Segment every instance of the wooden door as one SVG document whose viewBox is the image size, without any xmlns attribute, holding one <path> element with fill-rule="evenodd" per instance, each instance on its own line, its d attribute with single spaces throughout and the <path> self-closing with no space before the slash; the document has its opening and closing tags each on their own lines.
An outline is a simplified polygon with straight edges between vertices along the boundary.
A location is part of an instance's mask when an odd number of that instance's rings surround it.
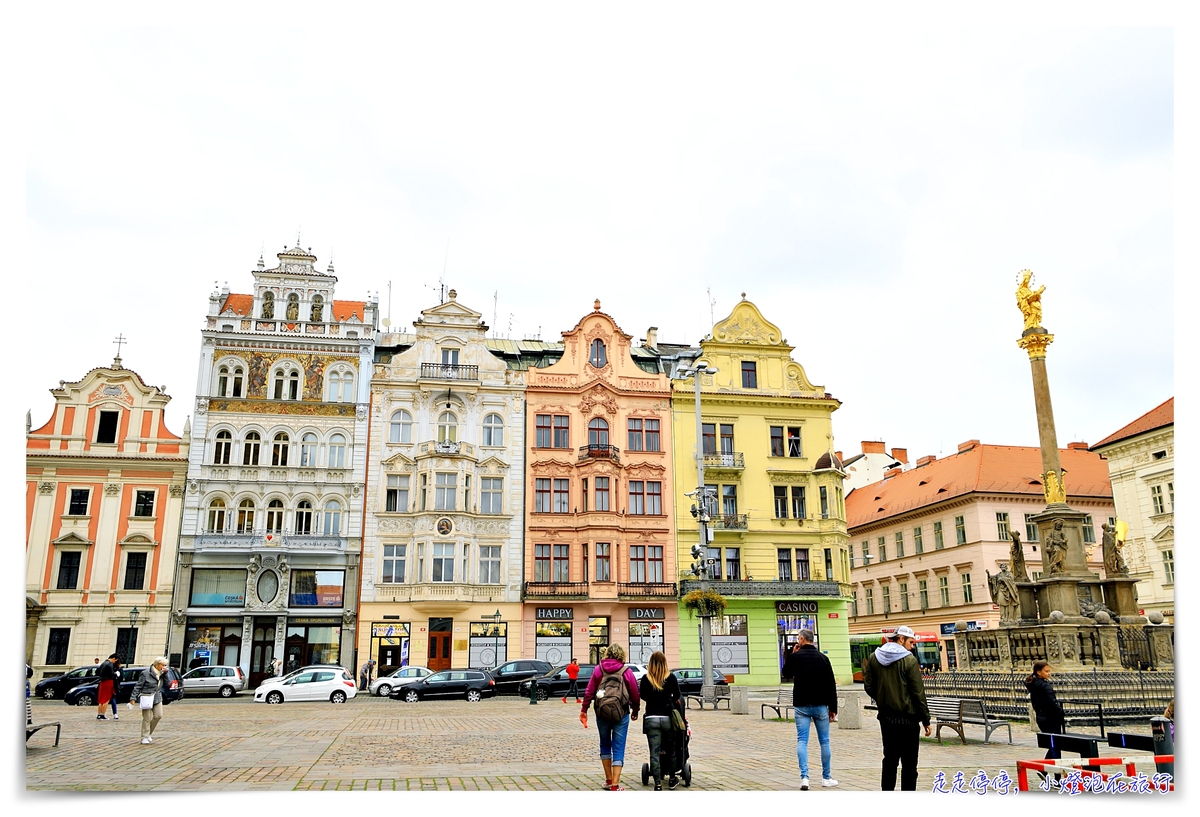
<svg viewBox="0 0 1200 817">
<path fill-rule="evenodd" d="M 451 668 L 451 632 L 430 632 L 429 637 L 429 650 L 427 667 L 431 670 L 437 671 Z"/>
</svg>

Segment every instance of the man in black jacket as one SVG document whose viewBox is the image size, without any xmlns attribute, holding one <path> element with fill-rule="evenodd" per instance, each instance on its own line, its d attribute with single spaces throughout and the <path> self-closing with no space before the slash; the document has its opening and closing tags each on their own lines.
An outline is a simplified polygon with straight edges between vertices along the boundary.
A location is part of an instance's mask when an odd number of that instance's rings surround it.
<svg viewBox="0 0 1200 817">
<path fill-rule="evenodd" d="M 811 723 L 815 723 L 820 746 L 822 767 L 822 787 L 835 787 L 839 783 L 831 777 L 830 722 L 837 719 L 837 693 L 835 677 L 829 659 L 814 646 L 814 635 L 811 630 L 803 629 L 798 632 L 798 647 L 786 659 L 781 675 L 793 679 L 793 704 L 797 734 L 797 753 L 801 776 L 800 790 L 809 790 L 808 759 L 808 742 Z"/>
</svg>

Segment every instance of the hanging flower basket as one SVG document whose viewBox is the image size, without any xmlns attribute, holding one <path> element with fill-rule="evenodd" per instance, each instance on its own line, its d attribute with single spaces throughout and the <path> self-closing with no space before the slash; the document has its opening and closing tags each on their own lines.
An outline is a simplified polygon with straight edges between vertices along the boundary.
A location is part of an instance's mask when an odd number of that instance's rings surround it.
<svg viewBox="0 0 1200 817">
<path fill-rule="evenodd" d="M 726 599 L 716 591 L 710 590 L 693 590 L 682 597 L 683 606 L 687 609 L 690 617 L 697 615 L 704 616 L 711 616 L 722 615 L 727 605 Z"/>
</svg>

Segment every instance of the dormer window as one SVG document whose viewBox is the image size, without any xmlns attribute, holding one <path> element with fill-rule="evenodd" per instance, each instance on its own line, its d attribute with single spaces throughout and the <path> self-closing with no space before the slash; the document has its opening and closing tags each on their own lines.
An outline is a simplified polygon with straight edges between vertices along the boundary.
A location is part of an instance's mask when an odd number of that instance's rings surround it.
<svg viewBox="0 0 1200 817">
<path fill-rule="evenodd" d="M 323 322 L 323 298 L 319 294 L 312 297 L 311 308 L 311 322 L 316 323 Z"/>
<path fill-rule="evenodd" d="M 117 429 L 120 411 L 105 411 L 101 410 L 99 414 L 97 429 L 96 443 L 105 444 L 115 444 L 117 440 Z"/>
<path fill-rule="evenodd" d="M 593 367 L 598 369 L 603 367 L 607 364 L 606 349 L 603 341 L 599 339 L 594 339 L 591 344 L 589 355 L 589 364 Z"/>
<path fill-rule="evenodd" d="M 267 320 L 273 319 L 274 311 L 274 293 L 268 290 L 263 293 L 261 312 L 262 319 Z"/>
</svg>

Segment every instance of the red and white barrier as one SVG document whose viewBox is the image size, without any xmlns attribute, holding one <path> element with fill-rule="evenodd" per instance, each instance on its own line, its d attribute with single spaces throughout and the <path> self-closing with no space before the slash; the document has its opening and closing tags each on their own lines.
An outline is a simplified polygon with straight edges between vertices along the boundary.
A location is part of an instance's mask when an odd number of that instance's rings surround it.
<svg viewBox="0 0 1200 817">
<path fill-rule="evenodd" d="M 1017 760 L 1018 791 L 1029 791 L 1028 772 L 1032 770 L 1047 773 L 1053 772 L 1070 774 L 1076 772 L 1086 778 L 1098 776 L 1103 783 L 1115 777 L 1136 778 L 1136 763 L 1174 763 L 1174 755 L 1142 755 L 1128 758 L 1083 758 L 1071 763 L 1066 763 L 1062 760 Z M 1116 773 L 1105 774 L 1097 769 L 1086 767 L 1124 766 L 1124 774 Z M 1174 791 L 1173 781 L 1168 784 L 1168 791 Z"/>
</svg>

